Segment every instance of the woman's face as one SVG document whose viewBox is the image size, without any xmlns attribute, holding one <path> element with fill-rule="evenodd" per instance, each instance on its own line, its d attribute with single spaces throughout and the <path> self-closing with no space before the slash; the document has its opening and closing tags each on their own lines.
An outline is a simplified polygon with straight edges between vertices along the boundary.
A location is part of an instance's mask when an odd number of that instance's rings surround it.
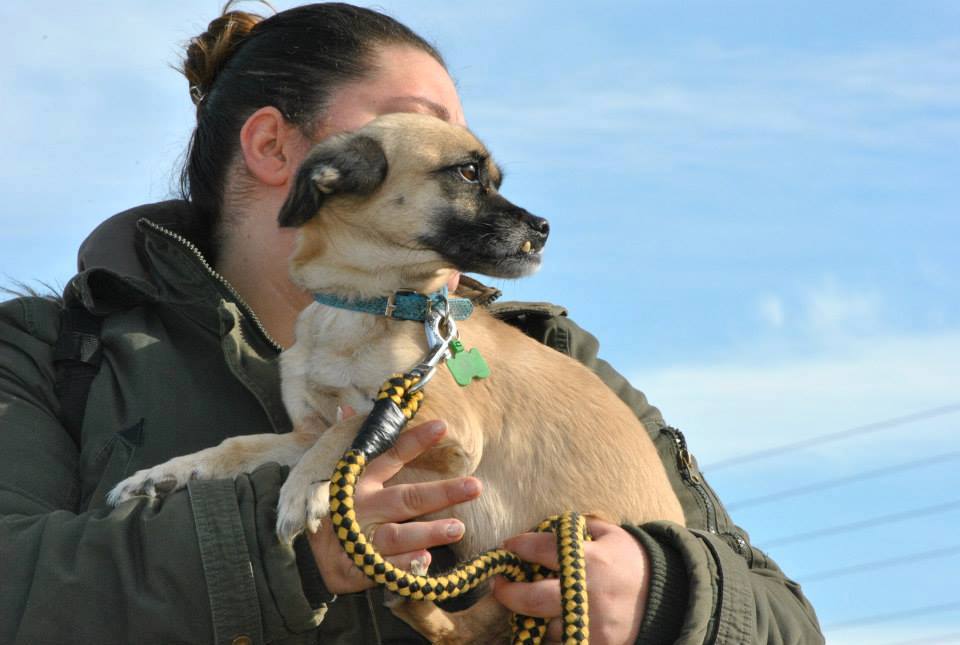
<svg viewBox="0 0 960 645">
<path fill-rule="evenodd" d="M 333 92 L 328 108 L 318 124 L 317 140 L 339 132 L 358 129 L 380 115 L 397 112 L 418 112 L 433 115 L 455 124 L 466 125 L 462 107 L 454 84 L 444 67 L 426 52 L 408 45 L 389 45 L 380 48 L 375 55 L 372 73 L 365 78 L 347 83 Z"/>
<path fill-rule="evenodd" d="M 463 110 L 454 84 L 444 67 L 426 52 L 408 45 L 388 45 L 380 48 L 375 54 L 371 72 L 363 78 L 345 83 L 331 93 L 328 106 L 315 125 L 312 139 L 305 136 L 300 137 L 284 151 L 297 168 L 314 143 L 337 133 L 357 129 L 383 114 L 402 112 L 413 112 L 430 114 L 455 124 L 466 125 Z M 301 292 L 290 283 L 286 270 L 287 260 L 294 247 L 295 229 L 277 228 L 275 215 L 285 198 L 289 187 L 288 183 L 262 196 L 256 210 L 258 216 L 242 219 L 243 231 L 232 237 L 241 244 L 252 244 L 251 254 L 256 260 L 260 274 L 270 273 L 273 283 L 288 285 L 281 289 L 302 307 L 311 301 L 308 295 Z"/>
</svg>

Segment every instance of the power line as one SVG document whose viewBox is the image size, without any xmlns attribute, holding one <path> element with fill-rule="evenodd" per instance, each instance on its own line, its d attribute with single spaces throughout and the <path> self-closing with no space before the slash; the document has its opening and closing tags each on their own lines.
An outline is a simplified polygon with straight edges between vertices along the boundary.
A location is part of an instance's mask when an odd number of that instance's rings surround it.
<svg viewBox="0 0 960 645">
<path fill-rule="evenodd" d="M 714 471 L 742 463 L 766 458 L 808 447 L 842 440 L 855 436 L 892 428 L 923 420 L 960 412 L 960 403 L 953 404 L 924 410 L 916 413 L 884 420 L 814 437 L 772 448 L 758 451 L 722 460 L 703 466 L 702 471 Z"/>
<path fill-rule="evenodd" d="M 798 496 L 868 479 L 911 469 L 925 467 L 960 458 L 960 452 L 950 452 L 920 459 L 861 472 L 856 474 L 836 478 L 768 494 L 740 500 L 727 505 L 728 511 L 754 506 L 780 500 L 784 498 Z"/>
<path fill-rule="evenodd" d="M 849 628 L 870 625 L 878 623 L 901 619 L 960 610 L 960 602 L 951 602 L 942 604 L 874 615 L 850 620 L 842 621 L 828 625 L 824 629 L 824 631 L 848 629 Z"/>
<path fill-rule="evenodd" d="M 851 531 L 885 524 L 927 515 L 937 514 L 960 507 L 960 499 L 944 503 L 876 517 L 845 524 L 833 526 L 804 533 L 800 533 L 771 540 L 763 540 L 764 547 L 784 545 Z"/>
<path fill-rule="evenodd" d="M 837 577 L 901 565 L 934 558 L 960 553 L 960 544 L 942 548 L 904 555 L 893 558 L 872 561 L 813 573 L 796 577 L 802 584 Z"/>
<path fill-rule="evenodd" d="M 887 645 L 921 645 L 925 644 L 944 645 L 948 643 L 956 643 L 960 642 L 960 632 L 952 632 L 929 637 L 925 637 L 918 639 L 913 639 L 906 641 L 900 641 L 884 644 Z"/>
</svg>

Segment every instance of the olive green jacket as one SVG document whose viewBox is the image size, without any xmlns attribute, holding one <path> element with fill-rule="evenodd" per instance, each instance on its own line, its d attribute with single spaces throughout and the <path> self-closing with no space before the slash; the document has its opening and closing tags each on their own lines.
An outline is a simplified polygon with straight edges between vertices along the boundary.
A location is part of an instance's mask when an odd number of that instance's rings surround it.
<svg viewBox="0 0 960 645">
<path fill-rule="evenodd" d="M 291 430 L 280 396 L 276 347 L 231 287 L 212 271 L 195 247 L 175 232 L 184 203 L 166 202 L 125 212 L 101 225 L 81 247 L 79 274 L 68 285 L 64 298 L 102 317 L 101 364 L 89 390 L 79 449 L 64 429 L 60 402 L 54 392 L 53 349 L 58 337 L 60 304 L 48 298 L 22 297 L 0 304 L 0 643 L 402 643 L 423 642 L 410 629 L 391 616 L 375 591 L 341 597 L 327 608 L 316 570 L 274 537 L 275 506 L 286 471 L 273 464 L 231 481 L 196 481 L 161 500 L 135 499 L 114 509 L 105 505 L 104 494 L 131 472 L 216 444 L 233 435 Z M 651 554 L 651 591 L 640 639 L 641 643 L 822 643 L 814 612 L 799 590 L 732 522 L 687 451 L 681 433 L 664 425 L 658 411 L 597 355 L 597 342 L 552 305 L 507 303 L 489 306 L 502 318 L 594 369 L 636 412 L 655 441 L 685 511 L 689 529 L 664 522 L 628 528 Z M 472 297 L 490 301 L 493 292 L 475 284 Z"/>
</svg>

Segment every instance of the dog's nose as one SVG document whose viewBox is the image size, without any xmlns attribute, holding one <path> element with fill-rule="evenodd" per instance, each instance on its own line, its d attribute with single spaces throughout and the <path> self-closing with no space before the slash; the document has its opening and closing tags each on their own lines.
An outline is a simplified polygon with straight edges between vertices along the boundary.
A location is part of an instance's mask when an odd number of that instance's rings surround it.
<svg viewBox="0 0 960 645">
<path fill-rule="evenodd" d="M 533 227 L 542 235 L 544 239 L 548 236 L 550 228 L 548 220 L 541 218 L 537 217 L 533 217 L 534 222 Z"/>
<path fill-rule="evenodd" d="M 524 210 L 521 217 L 533 230 L 541 235 L 545 240 L 549 233 L 549 222 L 543 218 L 535 216 Z"/>
</svg>

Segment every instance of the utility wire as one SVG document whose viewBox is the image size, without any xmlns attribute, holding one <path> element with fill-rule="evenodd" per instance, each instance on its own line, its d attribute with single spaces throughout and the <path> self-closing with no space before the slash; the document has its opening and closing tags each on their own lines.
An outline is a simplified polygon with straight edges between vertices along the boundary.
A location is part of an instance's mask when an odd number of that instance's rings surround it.
<svg viewBox="0 0 960 645">
<path fill-rule="evenodd" d="M 731 511 L 772 502 L 787 498 L 824 490 L 851 483 L 911 469 L 925 467 L 960 458 L 960 452 L 950 452 L 861 472 L 856 474 L 840 477 L 750 498 L 746 498 L 726 505 L 728 510 Z"/>
<path fill-rule="evenodd" d="M 797 577 L 798 581 L 804 584 L 811 582 L 837 577 L 901 565 L 960 553 L 960 544 L 942 548 L 904 555 L 893 558 L 874 561 L 802 575 Z"/>
<path fill-rule="evenodd" d="M 900 641 L 884 644 L 887 645 L 921 645 L 925 644 L 944 645 L 948 643 L 960 643 L 960 632 L 953 632 L 929 637 L 925 637 L 918 639 L 913 639 L 906 641 Z"/>
<path fill-rule="evenodd" d="M 856 627 L 864 626 L 901 619 L 960 610 L 960 602 L 947 603 L 899 611 L 873 615 L 855 619 L 837 622 L 826 626 L 823 631 L 841 630 Z"/>
<path fill-rule="evenodd" d="M 771 540 L 764 540 L 762 544 L 766 547 L 784 545 L 856 530 L 928 515 L 937 514 L 960 507 L 960 499 L 944 503 L 866 519 L 854 522 L 816 530 L 804 533 L 800 533 Z"/>
<path fill-rule="evenodd" d="M 960 403 L 952 404 L 924 410 L 919 412 L 876 422 L 814 437 L 772 448 L 758 451 L 722 460 L 703 466 L 702 471 L 714 471 L 751 461 L 762 459 L 817 445 L 843 440 L 855 436 L 875 432 L 953 413 L 960 412 Z"/>
</svg>

